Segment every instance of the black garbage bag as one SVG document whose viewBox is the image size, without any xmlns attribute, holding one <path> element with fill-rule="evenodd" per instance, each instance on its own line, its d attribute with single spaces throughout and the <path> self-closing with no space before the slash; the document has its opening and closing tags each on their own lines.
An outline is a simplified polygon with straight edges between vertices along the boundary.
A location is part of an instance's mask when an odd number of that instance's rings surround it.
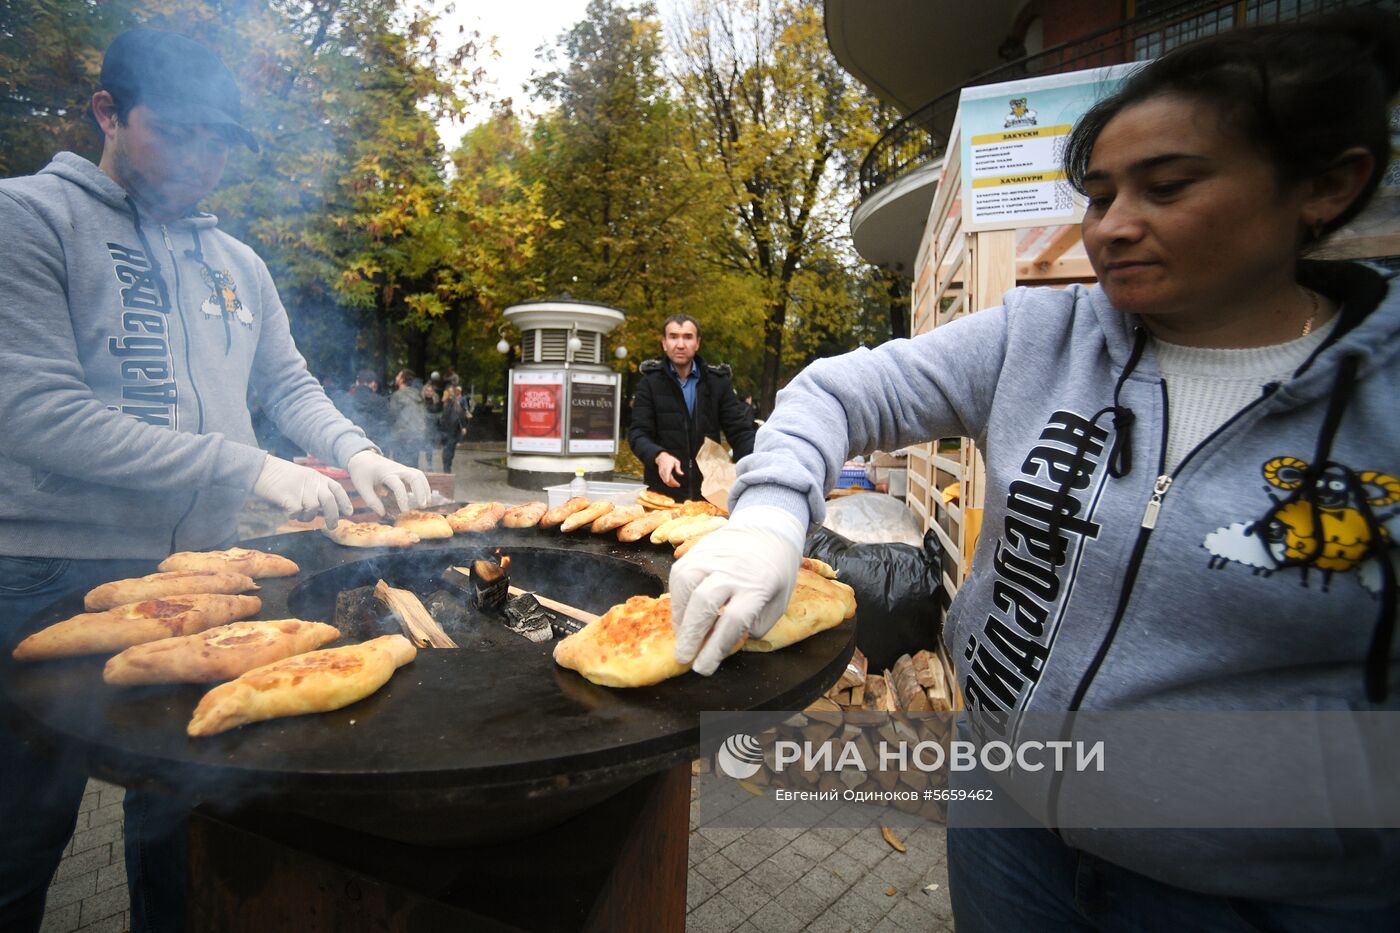
<svg viewBox="0 0 1400 933">
<path fill-rule="evenodd" d="M 822 526 L 806 537 L 805 555 L 824 561 L 838 571 L 838 579 L 854 588 L 857 602 L 857 644 L 873 671 L 892 667 L 898 656 L 936 647 L 948 598 L 943 591 L 940 568 L 941 547 L 933 531 L 926 531 L 921 548 L 899 543 L 856 543 Z"/>
</svg>

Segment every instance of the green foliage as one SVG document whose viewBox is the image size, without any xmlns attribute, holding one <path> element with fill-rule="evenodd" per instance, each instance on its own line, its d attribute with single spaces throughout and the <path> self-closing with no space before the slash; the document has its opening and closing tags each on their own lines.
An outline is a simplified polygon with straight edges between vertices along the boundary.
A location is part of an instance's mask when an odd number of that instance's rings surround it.
<svg viewBox="0 0 1400 933">
<path fill-rule="evenodd" d="M 826 47 L 819 6 L 790 0 L 695 0 L 683 20 L 679 45 L 684 67 L 680 79 L 690 115 L 693 147 L 703 165 L 721 180 L 730 222 L 719 228 L 712 245 L 717 259 L 733 270 L 752 277 L 762 289 L 764 301 L 762 363 L 756 399 L 761 410 L 770 411 L 785 369 L 806 360 L 812 346 L 827 346 L 820 335 L 833 333 L 833 315 L 850 310 L 849 297 L 838 299 L 852 273 L 837 252 L 837 239 L 852 206 L 848 165 L 874 141 L 871 102 L 840 69 Z"/>
<path fill-rule="evenodd" d="M 593 0 L 534 82 L 548 113 L 526 125 L 504 104 L 446 153 L 434 127 L 443 116 L 463 114 L 480 75 L 474 34 L 448 45 L 426 0 L 0 0 L 0 175 L 34 172 L 59 148 L 98 158 L 101 139 L 85 116 L 105 46 L 118 32 L 138 25 L 178 30 L 211 46 L 234 71 L 243 90 L 246 121 L 262 151 L 233 153 L 222 185 L 207 204 L 230 233 L 252 244 L 269 265 L 312 369 L 343 382 L 364 365 L 389 376 L 405 364 L 419 371 L 454 367 L 480 392 L 502 392 L 501 311 L 516 301 L 564 294 L 621 308 L 628 318 L 613 340 L 632 349 L 623 371 L 657 354 L 661 320 L 678 311 L 702 320 L 706 357 L 733 364 L 740 392 L 753 392 L 765 409 L 782 380 L 812 359 L 889 336 L 890 282 L 858 264 L 842 240 L 854 196 L 853 171 L 882 125 L 872 102 L 857 91 L 826 50 L 819 4 L 782 0 L 690 0 L 670 43 L 653 3 Z"/>
</svg>

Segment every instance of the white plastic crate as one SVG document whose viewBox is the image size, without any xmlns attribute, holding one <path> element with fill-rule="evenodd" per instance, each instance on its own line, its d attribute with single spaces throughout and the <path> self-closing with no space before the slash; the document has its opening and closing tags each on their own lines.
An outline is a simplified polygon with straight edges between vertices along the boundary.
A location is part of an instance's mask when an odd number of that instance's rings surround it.
<svg viewBox="0 0 1400 933">
<path fill-rule="evenodd" d="M 644 484 L 635 483 L 600 481 L 589 480 L 586 497 L 594 501 L 608 499 L 620 506 L 632 505 L 636 503 L 638 494 L 646 488 Z M 544 487 L 548 500 L 548 504 L 552 508 L 562 504 L 571 497 L 570 483 Z"/>
</svg>

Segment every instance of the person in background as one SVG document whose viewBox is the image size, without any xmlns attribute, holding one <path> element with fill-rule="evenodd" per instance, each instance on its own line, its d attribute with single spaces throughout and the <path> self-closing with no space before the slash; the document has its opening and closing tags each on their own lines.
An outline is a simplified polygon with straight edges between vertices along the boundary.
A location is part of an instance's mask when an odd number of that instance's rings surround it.
<svg viewBox="0 0 1400 933">
<path fill-rule="evenodd" d="M 448 385 L 444 393 L 442 406 L 438 417 L 439 439 L 444 472 L 448 473 L 452 472 L 457 446 L 465 437 L 467 416 L 462 404 L 462 391 L 458 385 Z"/>
<path fill-rule="evenodd" d="M 732 388 L 730 367 L 708 364 L 699 356 L 700 334 L 698 321 L 687 315 L 677 313 L 664 321 L 661 344 L 666 360 L 644 360 L 634 396 L 628 438 L 631 449 L 644 466 L 646 483 L 651 490 L 682 499 L 700 499 L 703 477 L 694 460 L 706 437 L 719 442 L 722 431 L 737 461 L 752 451 L 755 430 L 753 421 Z"/>
<path fill-rule="evenodd" d="M 1400 294 L 1393 275 L 1363 263 L 1310 261 L 1307 253 L 1362 211 L 1391 159 L 1390 104 L 1400 86 L 1400 17 L 1376 11 L 1224 33 L 1172 51 L 1137 71 L 1076 123 L 1065 150 L 1065 175 L 1088 200 L 1081 233 L 1098 285 L 1011 290 L 1000 307 L 973 313 L 921 336 L 813 363 L 783 391 L 732 491 L 732 519 L 675 564 L 670 576 L 678 659 L 710 674 L 740 636 L 765 634 L 790 599 L 807 526 L 822 521 L 825 498 L 848 455 L 953 436 L 971 437 L 986 454 L 985 514 L 971 572 L 950 608 L 942 636 L 969 712 L 991 722 L 1038 712 L 1278 710 L 1397 711 L 1396 549 L 1400 520 Z M 1033 829 L 948 829 L 949 882 L 957 931 L 1096 930 L 1352 931 L 1400 929 L 1400 832 L 1392 828 L 1235 830 L 1090 828 L 1058 825 L 1065 784 L 1050 770 L 998 777 L 993 794 L 1014 793 Z M 1363 777 L 1385 766 L 1339 752 L 1326 766 Z M 1219 786 L 1293 778 L 1282 771 L 1270 776 L 1206 775 Z"/>
<path fill-rule="evenodd" d="M 239 510 L 251 494 L 294 514 L 320 513 L 331 526 L 352 510 L 343 487 L 316 471 L 269 454 L 258 447 L 247 398 L 252 392 L 277 430 L 326 463 L 344 466 L 362 497 L 382 515 L 375 484 L 388 486 L 401 508 L 426 504 L 429 489 L 422 472 L 384 458 L 362 430 L 338 412 L 306 368 L 268 269 L 249 246 L 224 233 L 197 205 L 217 186 L 232 146 L 257 144 L 242 122 L 241 96 L 233 76 L 210 49 L 175 33 L 138 29 L 116 37 L 105 53 L 90 112 L 103 137 L 100 164 L 61 152 L 38 175 L 0 181 L 0 225 L 7 243 L 0 256 L 5 341 L 0 341 L 0 419 L 6 438 L 0 457 L 0 620 L 9 638 L 38 611 L 63 596 L 107 581 L 149 573 L 171 551 L 225 548 L 235 543 Z M 87 777 L 83 763 L 68 752 L 35 745 L 6 718 L 0 722 L 0 931 L 30 933 L 41 928 L 48 885 L 75 824 Z M 176 931 L 184 926 L 186 803 L 133 788 L 125 794 L 125 861 L 134 931 Z"/>
<path fill-rule="evenodd" d="M 395 376 L 395 388 L 388 401 L 389 423 L 393 449 L 397 458 L 417 465 L 420 451 L 423 445 L 423 438 L 427 416 L 422 387 L 413 371 L 405 368 Z"/>
<path fill-rule="evenodd" d="M 346 415 L 359 425 L 371 439 L 384 446 L 389 445 L 389 399 L 379 392 L 379 382 L 372 370 L 362 369 L 357 372 L 356 380 L 345 395 Z"/>
<path fill-rule="evenodd" d="M 422 393 L 424 405 L 424 421 L 420 448 L 426 460 L 427 468 L 432 469 L 435 452 L 440 448 L 438 420 L 442 410 L 442 398 L 440 386 L 440 373 L 434 370 L 422 387 Z"/>
</svg>

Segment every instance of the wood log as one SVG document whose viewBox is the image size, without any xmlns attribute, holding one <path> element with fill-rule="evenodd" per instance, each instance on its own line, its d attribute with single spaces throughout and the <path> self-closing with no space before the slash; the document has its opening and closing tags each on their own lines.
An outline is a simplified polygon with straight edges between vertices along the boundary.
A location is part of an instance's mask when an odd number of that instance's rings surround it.
<svg viewBox="0 0 1400 933">
<path fill-rule="evenodd" d="M 898 705 L 891 683 L 885 675 L 876 674 L 868 676 L 865 686 L 866 696 L 865 709 L 889 713 L 898 712 Z"/>
<path fill-rule="evenodd" d="M 819 697 L 802 712 L 810 719 L 823 722 L 838 727 L 842 722 L 843 712 L 840 706 L 830 698 L 824 697 Z"/>
<path fill-rule="evenodd" d="M 843 673 L 838 681 L 838 686 L 845 689 L 865 684 L 868 668 L 868 661 L 861 651 L 857 648 Z"/>
<path fill-rule="evenodd" d="M 920 685 L 912 658 L 906 654 L 896 660 L 893 671 L 895 686 L 902 709 L 911 712 L 924 712 L 932 709 L 924 689 Z"/>
<path fill-rule="evenodd" d="M 406 636 L 418 647 L 457 648 L 456 644 L 443 630 L 416 595 L 408 590 L 391 587 L 382 579 L 376 583 L 374 594 L 387 605 L 402 627 Z"/>
<path fill-rule="evenodd" d="M 932 710 L 941 712 L 950 711 L 955 708 L 954 698 L 946 672 L 944 663 L 940 656 L 934 655 L 929 659 L 928 676 L 932 683 L 926 686 L 926 693 Z"/>
<path fill-rule="evenodd" d="M 933 653 L 926 648 L 912 655 L 912 661 L 918 684 L 926 689 L 935 685 L 935 675 L 930 667 L 936 663 Z"/>
</svg>

